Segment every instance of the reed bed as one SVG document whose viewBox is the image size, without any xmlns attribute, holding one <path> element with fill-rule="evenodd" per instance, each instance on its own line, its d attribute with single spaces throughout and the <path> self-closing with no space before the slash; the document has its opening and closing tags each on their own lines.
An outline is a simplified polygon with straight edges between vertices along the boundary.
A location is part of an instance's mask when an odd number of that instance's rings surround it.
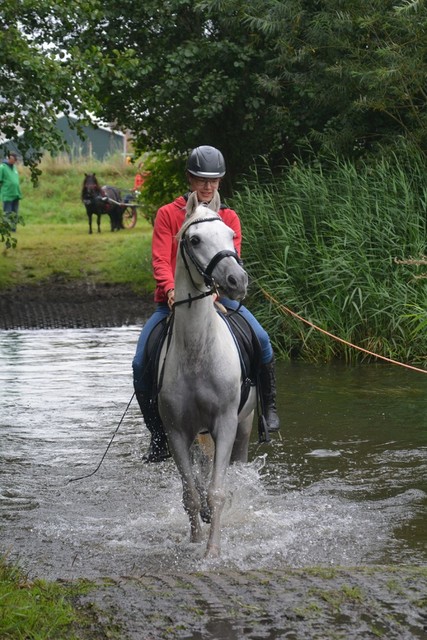
<svg viewBox="0 0 427 640">
<path fill-rule="evenodd" d="M 425 178 L 425 161 L 420 155 L 377 159 L 377 163 L 358 165 L 335 159 L 326 166 L 296 164 L 284 171 L 280 178 L 261 179 L 256 172 L 243 184 L 233 199 L 233 205 L 241 217 L 244 237 L 243 257 L 252 281 L 249 305 L 270 334 L 276 350 L 283 357 L 300 357 L 309 361 L 330 361 L 338 358 L 352 363 L 370 356 L 329 337 L 286 312 L 281 304 L 323 329 L 346 341 L 383 356 L 406 362 L 427 363 L 427 285 L 427 267 L 423 258 L 426 252 L 427 185 Z"/>
</svg>

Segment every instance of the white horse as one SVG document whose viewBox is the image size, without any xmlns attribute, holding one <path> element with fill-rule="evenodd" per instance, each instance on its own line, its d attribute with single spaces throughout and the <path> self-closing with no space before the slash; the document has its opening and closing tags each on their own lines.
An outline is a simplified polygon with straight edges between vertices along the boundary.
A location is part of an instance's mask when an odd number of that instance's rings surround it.
<svg viewBox="0 0 427 640">
<path fill-rule="evenodd" d="M 198 204 L 197 196 L 194 192 L 188 199 L 186 218 L 177 238 L 180 244 L 175 275 L 175 299 L 173 324 L 160 357 L 160 375 L 159 410 L 175 462 L 182 478 L 184 507 L 189 516 L 192 542 L 200 542 L 202 537 L 200 513 L 201 499 L 195 478 L 190 449 L 199 432 L 208 432 L 216 445 L 211 475 L 207 491 L 207 499 L 211 523 L 206 556 L 217 557 L 220 552 L 220 519 L 225 499 L 224 485 L 227 468 L 230 462 L 247 462 L 249 441 L 256 401 L 256 390 L 252 386 L 248 400 L 239 413 L 242 376 L 238 349 L 227 324 L 215 308 L 215 293 L 237 300 L 243 299 L 247 291 L 248 279 L 233 245 L 233 230 L 224 223 L 218 213 L 220 203 L 218 192 L 208 207 Z"/>
</svg>

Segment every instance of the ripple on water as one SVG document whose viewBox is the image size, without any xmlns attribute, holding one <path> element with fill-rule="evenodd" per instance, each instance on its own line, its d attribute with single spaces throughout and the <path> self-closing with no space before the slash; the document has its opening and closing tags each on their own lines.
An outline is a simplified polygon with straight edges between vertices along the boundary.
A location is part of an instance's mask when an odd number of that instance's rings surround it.
<svg viewBox="0 0 427 640">
<path fill-rule="evenodd" d="M 329 458 L 340 457 L 341 455 L 341 451 L 328 449 L 316 449 L 314 450 L 306 453 L 305 455 L 310 457 L 323 458 Z"/>
</svg>

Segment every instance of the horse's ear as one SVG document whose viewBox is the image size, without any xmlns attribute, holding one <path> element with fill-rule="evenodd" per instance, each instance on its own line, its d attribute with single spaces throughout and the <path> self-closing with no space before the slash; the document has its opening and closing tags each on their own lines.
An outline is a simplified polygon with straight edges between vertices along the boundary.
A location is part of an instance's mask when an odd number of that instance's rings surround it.
<svg viewBox="0 0 427 640">
<path fill-rule="evenodd" d="M 215 190 L 214 195 L 210 203 L 208 204 L 208 208 L 212 210 L 216 213 L 218 213 L 220 209 L 220 204 L 221 204 L 220 200 L 220 196 L 218 190 Z"/>
<path fill-rule="evenodd" d="M 198 200 L 196 191 L 193 191 L 188 198 L 186 206 L 186 214 L 185 218 L 188 219 L 193 214 L 199 203 Z"/>
</svg>

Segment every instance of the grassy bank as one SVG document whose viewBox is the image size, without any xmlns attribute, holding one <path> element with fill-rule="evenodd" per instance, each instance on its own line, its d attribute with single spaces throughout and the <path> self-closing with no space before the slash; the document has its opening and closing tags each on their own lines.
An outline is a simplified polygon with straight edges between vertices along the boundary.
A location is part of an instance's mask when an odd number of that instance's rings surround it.
<svg viewBox="0 0 427 640">
<path fill-rule="evenodd" d="M 101 184 L 111 184 L 129 191 L 133 184 L 135 168 L 125 164 L 121 158 L 115 158 L 108 162 L 101 163 L 93 160 L 86 160 L 73 164 L 62 158 L 45 160 L 41 167 L 43 172 L 37 188 L 33 188 L 28 171 L 23 167 L 19 167 L 23 194 L 20 211 L 25 225 L 18 225 L 17 238 L 18 242 L 15 249 L 3 249 L 0 258 L 0 289 L 18 285 L 38 282 L 52 276 L 68 279 L 87 279 L 96 282 L 127 283 L 136 291 L 149 291 L 153 289 L 150 261 L 151 226 L 139 211 L 137 223 L 134 229 L 111 233 L 108 215 L 103 215 L 101 219 L 101 232 L 89 235 L 87 215 L 80 195 L 85 172 L 95 172 Z"/>
<path fill-rule="evenodd" d="M 47 582 L 43 580 L 30 580 L 22 570 L 7 563 L 5 558 L 0 556 L 0 637 L 4 640 L 18 640 L 22 639 L 35 640 L 104 640 L 108 638 L 120 638 L 119 634 L 115 635 L 114 625 L 110 625 L 104 615 L 104 626 L 100 622 L 91 608 L 83 609 L 75 604 L 77 597 L 90 592 L 92 585 L 85 580 L 72 583 Z"/>
<path fill-rule="evenodd" d="M 253 280 L 251 302 L 253 312 L 271 334 L 277 351 L 285 357 L 299 356 L 312 361 L 329 361 L 333 359 L 359 360 L 365 356 L 353 348 L 334 340 L 288 314 L 283 305 L 312 323 L 342 339 L 384 356 L 407 362 L 427 363 L 427 262 L 424 257 L 427 250 L 427 188 L 425 180 L 425 161 L 421 156 L 409 155 L 400 159 L 394 157 L 379 160 L 375 166 L 358 166 L 338 160 L 326 169 L 318 164 L 311 166 L 294 165 L 277 180 L 269 176 L 261 182 L 257 176 L 247 182 L 232 202 L 241 215 L 244 232 L 244 260 Z"/>
</svg>

